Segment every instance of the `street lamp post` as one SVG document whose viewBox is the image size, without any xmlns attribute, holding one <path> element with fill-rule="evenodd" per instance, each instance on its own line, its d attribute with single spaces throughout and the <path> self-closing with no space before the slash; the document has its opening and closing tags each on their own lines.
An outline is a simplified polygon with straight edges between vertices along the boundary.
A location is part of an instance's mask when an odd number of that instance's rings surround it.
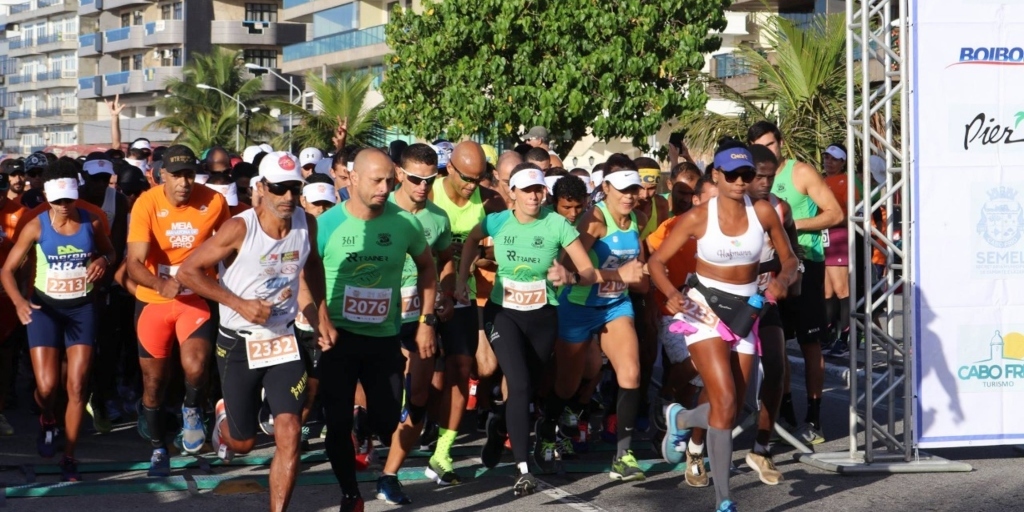
<svg viewBox="0 0 1024 512">
<path fill-rule="evenodd" d="M 246 63 L 245 68 L 253 70 L 261 70 L 267 72 L 285 82 L 289 85 L 289 103 L 294 105 L 294 97 L 293 92 L 297 94 L 299 100 L 303 100 L 303 91 L 293 84 L 293 77 L 290 76 L 287 80 L 281 75 L 274 71 L 273 69 L 253 63 Z M 293 120 L 293 112 L 289 112 L 289 150 L 291 150 L 292 140 L 292 131 L 294 127 Z M 303 109 L 305 106 L 303 102 Z"/>
<path fill-rule="evenodd" d="M 231 95 L 220 89 L 209 85 L 200 83 L 201 84 L 196 84 L 196 87 L 203 90 L 213 90 L 232 100 L 237 104 L 236 111 L 236 154 L 240 149 L 240 119 L 242 110 L 246 108 L 244 104 L 236 97 Z"/>
</svg>

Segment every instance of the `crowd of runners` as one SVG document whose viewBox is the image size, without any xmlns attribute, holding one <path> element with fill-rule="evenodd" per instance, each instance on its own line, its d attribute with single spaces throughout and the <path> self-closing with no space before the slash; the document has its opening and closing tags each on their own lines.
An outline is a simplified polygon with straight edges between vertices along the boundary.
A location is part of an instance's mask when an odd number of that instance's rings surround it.
<svg viewBox="0 0 1024 512">
<path fill-rule="evenodd" d="M 59 457 L 63 481 L 81 481 L 75 452 L 87 414 L 98 433 L 110 433 L 113 422 L 136 421 L 138 434 L 151 444 L 149 476 L 171 475 L 170 455 L 211 452 L 225 461 L 253 450 L 260 432 L 272 435 L 276 447 L 270 470 L 270 508 L 286 510 L 309 439 L 320 436 L 341 490 L 341 511 L 363 510 L 356 474 L 371 462 L 375 446 L 388 446 L 375 497 L 400 506 L 413 502 L 396 475 L 413 449 L 431 446 L 425 474 L 440 486 L 460 484 L 452 453 L 466 411 L 475 411 L 477 428 L 487 434 L 479 459 L 488 469 L 508 460 L 516 466 L 515 496 L 533 493 L 541 475 L 587 450 L 597 433 L 616 445 L 609 475 L 628 483 L 646 478 L 634 451 L 633 433 L 651 428 L 656 451 L 668 462 L 684 465 L 687 486 L 714 486 L 719 511 L 735 510 L 728 484 L 733 451 L 732 430 L 745 414 L 757 414 L 757 436 L 744 461 L 770 486 L 784 479 L 772 462 L 771 445 L 776 424 L 807 445 L 824 442 L 820 414 L 825 355 L 844 356 L 849 347 L 846 150 L 838 143 L 823 149 L 824 170 L 783 156 L 785 139 L 776 126 L 763 120 L 750 127 L 744 140 L 722 139 L 708 165 L 699 167 L 681 143 L 671 143 L 667 168 L 656 159 L 614 154 L 591 169 L 568 169 L 548 145 L 548 130 L 535 126 L 524 135 L 525 144 L 503 153 L 475 142 L 393 143 L 385 148 L 346 147 L 346 123 L 340 120 L 331 149 L 304 148 L 297 156 L 265 145 L 248 147 L 240 156 L 215 146 L 197 154 L 183 145 L 153 148 L 147 139 L 134 140 L 124 153 L 115 127 L 113 149 L 76 159 L 41 153 L 0 161 L 0 283 L 0 412 L 11 398 L 18 360 L 30 360 L 40 457 Z M 806 363 L 806 415 L 799 422 L 791 396 L 786 340 L 796 338 Z M 1 436 L 14 431 L 0 413 Z"/>
</svg>

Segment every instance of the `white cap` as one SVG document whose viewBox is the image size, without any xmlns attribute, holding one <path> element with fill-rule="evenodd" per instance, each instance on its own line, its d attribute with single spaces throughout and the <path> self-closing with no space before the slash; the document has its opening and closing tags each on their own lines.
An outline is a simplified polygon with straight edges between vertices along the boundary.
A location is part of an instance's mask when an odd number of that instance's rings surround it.
<svg viewBox="0 0 1024 512">
<path fill-rule="evenodd" d="M 618 170 L 607 175 L 604 181 L 608 182 L 617 190 L 621 191 L 633 186 L 641 186 L 641 181 L 639 172 L 634 170 Z"/>
<path fill-rule="evenodd" d="M 884 159 L 877 155 L 872 155 L 869 160 L 870 171 L 874 180 L 878 183 L 884 183 L 886 180 L 886 164 Z"/>
<path fill-rule="evenodd" d="M 264 150 L 258 146 L 249 146 L 244 149 L 242 154 L 242 158 L 244 162 L 252 164 L 255 157 L 260 153 Z"/>
<path fill-rule="evenodd" d="M 582 180 L 585 185 L 588 194 L 592 193 L 594 189 L 594 185 L 592 179 L 589 175 L 581 176 L 573 175 Z"/>
<path fill-rule="evenodd" d="M 224 196 L 228 205 L 232 207 L 237 206 L 239 202 L 238 199 L 237 186 L 234 182 L 229 184 L 206 184 L 207 187 L 212 189 Z"/>
<path fill-rule="evenodd" d="M 279 183 L 289 181 L 295 181 L 304 182 L 301 172 L 295 157 L 289 153 L 282 151 L 280 152 L 272 152 L 265 156 L 261 162 L 259 168 L 259 173 L 261 177 L 271 183 Z"/>
<path fill-rule="evenodd" d="M 323 153 L 319 149 L 310 147 L 304 149 L 300 152 L 299 159 L 300 166 L 304 168 L 306 165 L 313 164 L 317 164 L 323 157 Z"/>
<path fill-rule="evenodd" d="M 323 183 L 311 183 L 304 186 L 302 193 L 307 202 L 314 203 L 318 201 L 328 201 L 335 204 L 337 200 L 334 185 Z"/>
<path fill-rule="evenodd" d="M 829 145 L 824 152 L 824 153 L 828 154 L 834 158 L 840 160 L 847 160 L 847 153 L 841 148 L 835 145 Z"/>
<path fill-rule="evenodd" d="M 84 171 L 91 176 L 101 174 L 114 174 L 112 163 L 106 160 L 99 159 L 97 160 L 92 160 L 84 162 L 83 167 Z"/>
<path fill-rule="evenodd" d="M 314 171 L 318 173 L 330 176 L 331 166 L 332 162 L 332 158 L 324 157 L 316 164 Z"/>
<path fill-rule="evenodd" d="M 545 184 L 548 190 L 548 193 L 553 195 L 554 193 L 553 189 L 556 182 L 563 176 L 547 176 L 544 178 Z"/>
<path fill-rule="evenodd" d="M 206 184 L 210 177 L 210 175 L 206 173 L 197 173 L 195 176 L 194 182 L 200 184 Z"/>
<path fill-rule="evenodd" d="M 593 187 L 599 187 L 602 183 L 604 179 L 604 172 L 599 170 L 597 171 L 591 171 L 591 178 L 593 183 Z"/>
<path fill-rule="evenodd" d="M 259 145 L 259 147 L 262 151 L 267 153 L 271 153 L 275 152 L 274 148 L 268 144 L 264 143 Z"/>
<path fill-rule="evenodd" d="M 546 185 L 544 174 L 540 169 L 532 168 L 526 168 L 517 172 L 511 177 L 509 185 L 510 189 L 522 189 L 536 185 Z"/>
<path fill-rule="evenodd" d="M 79 181 L 75 178 L 62 178 L 46 181 L 44 184 L 44 193 L 48 202 L 52 202 L 63 199 L 70 199 L 77 200 L 79 196 L 78 193 Z"/>
<path fill-rule="evenodd" d="M 152 149 L 151 145 L 149 141 L 144 139 L 140 139 L 135 141 L 130 147 L 130 149 L 145 149 L 150 150 Z"/>
</svg>

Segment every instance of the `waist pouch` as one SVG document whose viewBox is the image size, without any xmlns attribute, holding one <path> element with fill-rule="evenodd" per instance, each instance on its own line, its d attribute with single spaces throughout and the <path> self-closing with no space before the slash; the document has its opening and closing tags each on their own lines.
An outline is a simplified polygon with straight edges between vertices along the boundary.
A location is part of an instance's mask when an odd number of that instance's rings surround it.
<svg viewBox="0 0 1024 512">
<path fill-rule="evenodd" d="M 705 298 L 708 305 L 719 318 L 723 322 L 728 326 L 733 333 L 742 338 L 748 336 L 757 320 L 762 316 L 765 307 L 755 308 L 748 303 L 749 297 L 732 294 L 716 289 L 707 287 L 700 282 L 696 275 L 691 275 L 687 280 L 686 285 L 699 291 Z"/>
</svg>

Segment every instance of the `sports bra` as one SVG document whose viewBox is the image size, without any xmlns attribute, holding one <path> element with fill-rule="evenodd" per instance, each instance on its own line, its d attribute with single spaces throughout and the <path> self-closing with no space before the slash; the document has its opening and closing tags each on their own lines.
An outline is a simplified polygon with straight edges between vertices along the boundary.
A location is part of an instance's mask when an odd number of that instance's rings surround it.
<svg viewBox="0 0 1024 512">
<path fill-rule="evenodd" d="M 718 218 L 717 198 L 712 198 L 708 204 L 708 212 L 706 232 L 697 242 L 697 254 L 699 259 L 714 265 L 728 267 L 759 263 L 764 242 L 764 230 L 756 214 L 752 203 L 748 197 L 744 196 L 745 208 L 748 224 L 748 230 L 741 235 L 734 237 L 724 235 L 721 230 Z"/>
</svg>

